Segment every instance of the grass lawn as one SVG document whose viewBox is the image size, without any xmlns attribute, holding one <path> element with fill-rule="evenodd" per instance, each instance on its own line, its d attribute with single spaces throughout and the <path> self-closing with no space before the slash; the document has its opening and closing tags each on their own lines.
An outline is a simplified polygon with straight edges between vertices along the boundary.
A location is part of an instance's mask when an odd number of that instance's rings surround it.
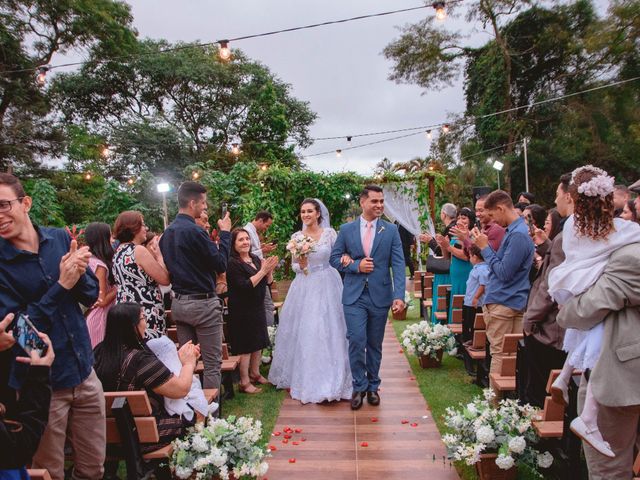
<svg viewBox="0 0 640 480">
<path fill-rule="evenodd" d="M 447 407 L 454 407 L 461 403 L 468 403 L 476 395 L 481 394 L 482 389 L 471 382 L 472 378 L 467 374 L 461 361 L 445 354 L 443 358 L 442 367 L 434 369 L 424 369 L 420 367 L 417 357 L 411 355 L 407 355 L 411 367 L 422 394 L 427 401 L 431 409 L 433 418 L 441 434 L 454 432 L 445 426 L 443 416 Z M 420 321 L 418 305 L 408 311 L 407 320 L 403 321 L 391 320 L 397 337 L 399 338 L 403 330 L 409 325 Z M 456 462 L 455 467 L 463 480 L 474 480 L 478 478 L 473 467 L 468 466 L 461 462 Z"/>
</svg>

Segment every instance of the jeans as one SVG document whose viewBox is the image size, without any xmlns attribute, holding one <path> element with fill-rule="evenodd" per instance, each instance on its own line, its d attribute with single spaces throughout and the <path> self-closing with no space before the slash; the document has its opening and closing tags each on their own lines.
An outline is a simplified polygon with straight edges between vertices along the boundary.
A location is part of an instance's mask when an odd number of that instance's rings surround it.
<svg viewBox="0 0 640 480">
<path fill-rule="evenodd" d="M 207 299 L 198 300 L 172 299 L 172 317 L 176 324 L 178 337 L 178 341 L 181 346 L 190 340 L 195 344 L 199 344 L 204 365 L 203 388 L 220 388 L 221 379 L 223 327 L 222 306 L 219 298 L 215 297 Z"/>
</svg>

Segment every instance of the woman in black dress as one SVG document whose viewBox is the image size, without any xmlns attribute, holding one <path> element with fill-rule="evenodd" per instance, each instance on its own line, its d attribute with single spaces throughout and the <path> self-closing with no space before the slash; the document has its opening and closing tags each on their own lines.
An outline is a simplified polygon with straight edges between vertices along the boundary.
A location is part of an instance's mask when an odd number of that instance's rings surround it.
<svg viewBox="0 0 640 480">
<path fill-rule="evenodd" d="M 261 261 L 257 256 L 251 254 L 251 242 L 248 232 L 243 229 L 235 229 L 232 233 L 231 243 L 232 247 L 227 269 L 228 296 L 229 317 L 229 330 L 231 346 L 234 354 L 240 355 L 240 391 L 247 393 L 258 393 L 262 390 L 253 386 L 251 382 L 263 384 L 269 383 L 260 373 L 259 369 L 262 349 L 269 347 L 269 342 L 264 303 L 267 285 L 272 282 L 272 273 L 278 262 L 278 257 L 270 257 Z"/>
</svg>

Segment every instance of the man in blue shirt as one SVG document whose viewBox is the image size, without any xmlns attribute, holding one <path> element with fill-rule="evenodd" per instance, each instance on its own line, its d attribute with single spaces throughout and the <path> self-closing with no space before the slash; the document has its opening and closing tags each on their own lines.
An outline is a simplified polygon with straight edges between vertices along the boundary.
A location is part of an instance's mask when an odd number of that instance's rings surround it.
<svg viewBox="0 0 640 480">
<path fill-rule="evenodd" d="M 218 222 L 219 232 L 219 242 L 218 247 L 195 221 L 207 207 L 206 188 L 197 182 L 188 181 L 181 184 L 178 190 L 179 213 L 160 239 L 160 248 L 167 268 L 170 274 L 174 298 L 172 302 L 172 317 L 176 323 L 179 343 L 183 345 L 190 340 L 200 345 L 204 366 L 204 388 L 220 388 L 221 379 L 223 324 L 221 300 L 216 296 L 216 273 L 225 273 L 230 249 L 230 237 L 231 221 L 228 213 Z"/>
<path fill-rule="evenodd" d="M 502 360 L 502 346 L 504 335 L 514 333 L 522 333 L 522 322 L 530 288 L 529 275 L 533 260 L 534 245 L 524 221 L 515 210 L 510 196 L 502 190 L 496 190 L 489 195 L 485 202 L 485 208 L 493 221 L 506 229 L 504 237 L 497 252 L 489 246 L 488 237 L 475 228 L 473 232 L 474 242 L 481 249 L 482 255 L 490 270 L 489 281 L 486 290 L 483 309 L 492 358 L 489 372 L 500 372 Z"/>
<path fill-rule="evenodd" d="M 102 479 L 106 445 L 104 396 L 102 386 L 93 369 L 93 356 L 86 321 L 78 305 L 92 306 L 98 296 L 98 284 L 94 275 L 87 270 L 90 253 L 87 247 L 79 248 L 64 230 L 33 225 L 28 215 L 32 202 L 17 178 L 10 174 L 0 173 L 0 319 L 8 313 L 25 312 L 39 330 L 49 335 L 56 356 L 51 371 L 53 393 L 50 406 L 49 421 L 33 461 L 33 468 L 46 468 L 54 480 L 64 479 L 64 449 L 68 430 L 74 454 L 73 479 Z M 24 374 L 16 365 L 11 383 L 12 388 L 19 388 Z"/>
</svg>

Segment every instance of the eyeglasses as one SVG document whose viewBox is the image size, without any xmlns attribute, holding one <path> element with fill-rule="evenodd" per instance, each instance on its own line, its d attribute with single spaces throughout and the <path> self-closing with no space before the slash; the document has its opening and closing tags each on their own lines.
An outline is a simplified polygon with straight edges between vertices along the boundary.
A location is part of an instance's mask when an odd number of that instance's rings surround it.
<svg viewBox="0 0 640 480">
<path fill-rule="evenodd" d="M 7 212 L 11 210 L 12 208 L 12 203 L 16 201 L 23 201 L 21 200 L 25 197 L 18 197 L 18 198 L 11 200 L 0 200 L 0 212 Z"/>
</svg>

